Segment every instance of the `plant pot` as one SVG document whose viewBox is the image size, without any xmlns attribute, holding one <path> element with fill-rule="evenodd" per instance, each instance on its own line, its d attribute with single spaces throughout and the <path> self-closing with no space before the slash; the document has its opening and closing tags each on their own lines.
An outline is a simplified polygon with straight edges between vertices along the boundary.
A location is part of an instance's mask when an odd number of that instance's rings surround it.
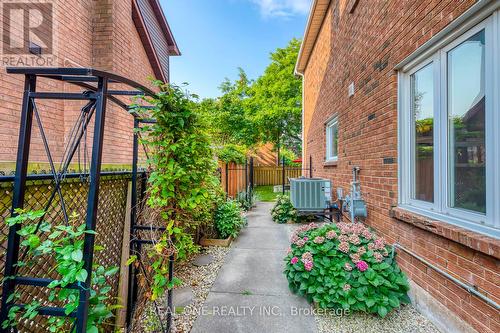
<svg viewBox="0 0 500 333">
<path fill-rule="evenodd" d="M 200 240 L 199 244 L 203 246 L 213 246 L 228 247 L 230 246 L 233 239 L 233 237 L 231 236 L 225 239 L 215 239 L 203 237 Z"/>
</svg>

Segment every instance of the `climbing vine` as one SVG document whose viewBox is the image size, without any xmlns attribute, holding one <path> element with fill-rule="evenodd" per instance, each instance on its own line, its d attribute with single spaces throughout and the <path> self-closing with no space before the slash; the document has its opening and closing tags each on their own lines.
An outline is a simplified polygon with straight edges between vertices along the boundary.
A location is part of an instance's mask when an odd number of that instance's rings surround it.
<svg viewBox="0 0 500 333">
<path fill-rule="evenodd" d="M 79 302 L 79 290 L 71 287 L 86 281 L 89 273 L 84 267 L 83 252 L 84 234 L 96 233 L 94 231 L 85 229 L 85 224 L 77 225 L 78 215 L 71 215 L 68 225 L 52 225 L 43 219 L 45 212 L 41 210 L 37 211 L 26 211 L 17 209 L 16 216 L 5 219 L 9 227 L 16 225 L 20 226 L 18 233 L 21 238 L 20 249 L 22 254 L 26 250 L 25 258 L 17 262 L 16 268 L 33 266 L 40 262 L 47 262 L 54 261 L 54 265 L 50 272 L 55 272 L 58 277 L 47 286 L 50 290 L 47 301 L 64 304 L 65 315 L 68 315 L 77 309 Z M 113 311 L 119 306 L 112 304 L 110 293 L 111 288 L 107 283 L 107 278 L 117 273 L 120 268 L 116 267 L 106 268 L 99 265 L 93 265 L 89 303 L 89 311 L 86 332 L 91 333 L 96 333 L 101 331 L 107 320 L 113 316 Z M 33 300 L 22 308 L 16 305 L 10 306 L 8 314 L 8 319 L 2 323 L 2 328 L 16 327 L 21 320 L 33 320 L 43 303 L 38 300 Z M 68 332 L 75 319 L 64 317 L 51 317 L 47 320 L 49 332 Z M 8 302 L 10 303 L 21 298 L 19 291 L 10 295 Z M 103 248 L 96 246 L 97 251 Z M 14 277 L 5 277 L 9 279 Z"/>
<path fill-rule="evenodd" d="M 138 106 L 134 110 L 144 116 L 154 118 L 156 122 L 141 128 L 142 143 L 146 145 L 152 153 L 149 160 L 151 171 L 148 181 L 147 200 L 147 208 L 158 212 L 152 216 L 158 216 L 163 220 L 166 230 L 147 254 L 153 259 L 152 300 L 156 299 L 167 289 L 172 287 L 175 281 L 167 282 L 169 256 L 175 252 L 178 261 L 199 250 L 191 233 L 197 226 L 211 221 L 217 198 L 221 195 L 218 179 L 215 175 L 216 166 L 210 142 L 202 123 L 195 112 L 192 97 L 181 88 L 158 81 L 152 83 L 160 90 L 153 98 L 147 97 L 143 98 L 154 108 L 145 110 Z"/>
</svg>

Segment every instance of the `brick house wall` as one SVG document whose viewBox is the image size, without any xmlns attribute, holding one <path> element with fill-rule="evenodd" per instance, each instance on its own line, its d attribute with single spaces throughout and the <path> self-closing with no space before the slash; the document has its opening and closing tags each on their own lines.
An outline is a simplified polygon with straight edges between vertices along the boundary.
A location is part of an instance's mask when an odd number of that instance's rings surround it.
<svg viewBox="0 0 500 333">
<path fill-rule="evenodd" d="M 472 285 L 496 302 L 500 303 L 500 244 L 498 240 L 438 221 L 434 221 L 396 208 L 398 201 L 398 84 L 395 66 L 474 4 L 472 0 L 408 1 L 343 1 L 331 0 L 303 73 L 303 149 L 305 162 L 312 155 L 314 176 L 332 179 L 334 188 L 341 187 L 348 193 L 352 179 L 352 166 L 359 166 L 362 192 L 368 207 L 367 224 L 374 228 L 391 243 L 396 242 L 462 281 Z M 398 261 L 411 280 L 462 320 L 479 332 L 500 332 L 500 314 L 497 310 L 408 254 L 398 250 Z M 326 122 L 334 115 L 338 115 L 338 162 L 325 163 L 326 155 L 325 130 Z M 348 87 L 353 82 L 355 86 L 355 96 L 348 97 Z"/>
<path fill-rule="evenodd" d="M 114 72 L 150 87 L 147 77 L 155 77 L 151 63 L 132 17 L 133 0 L 78 0 L 76 1 L 53 1 L 53 12 L 55 52 L 57 59 L 53 67 L 91 67 Z M 2 67 L 0 73 L 0 139 L 2 143 L 0 150 L 0 170 L 8 171 L 13 169 L 17 148 L 17 140 L 19 128 L 19 118 L 23 88 L 23 78 L 17 75 L 8 75 Z M 132 155 L 133 117 L 108 101 L 108 108 L 106 117 L 103 158 L 103 164 L 124 166 L 130 164 Z M 62 142 L 67 142 L 68 136 L 83 103 L 79 101 L 37 101 L 48 139 L 55 160 L 60 161 L 64 148 Z M 36 163 L 41 162 L 39 167 L 46 169 L 47 159 L 38 130 L 34 127 L 30 160 L 37 169 Z M 72 85 L 51 81 L 44 81 L 39 84 L 39 91 L 57 90 L 62 91 L 78 91 Z M 87 142 L 91 145 L 91 128 Z"/>
</svg>

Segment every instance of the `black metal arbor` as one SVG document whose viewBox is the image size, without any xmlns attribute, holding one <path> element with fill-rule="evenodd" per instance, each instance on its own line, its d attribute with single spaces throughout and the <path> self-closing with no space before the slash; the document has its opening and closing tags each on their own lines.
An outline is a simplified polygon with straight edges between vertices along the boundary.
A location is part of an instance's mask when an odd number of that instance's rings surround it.
<svg viewBox="0 0 500 333">
<path fill-rule="evenodd" d="M 119 96 L 154 96 L 154 92 L 140 84 L 124 77 L 107 72 L 88 68 L 8 68 L 7 73 L 25 75 L 24 90 L 20 120 L 20 128 L 13 191 L 12 210 L 11 215 L 16 216 L 15 210 L 24 206 L 29 154 L 34 119 L 38 126 L 50 167 L 54 185 L 47 209 L 55 198 L 59 198 L 66 223 L 68 218 L 60 185 L 64 178 L 93 117 L 94 126 L 90 168 L 88 175 L 90 183 L 87 199 L 85 222 L 87 230 L 96 230 L 98 200 L 107 102 L 111 101 L 134 116 L 134 127 L 138 128 L 142 122 L 155 122 L 150 119 L 142 119 L 139 114 L 132 111 L 133 107 L 119 98 Z M 60 166 L 57 171 L 52 156 L 36 104 L 38 99 L 53 100 L 76 100 L 87 101 L 73 128 L 72 135 Z M 20 237 L 17 233 L 20 226 L 16 225 L 9 228 L 4 277 L 11 277 L 4 281 L 1 304 L 0 323 L 7 319 L 9 308 L 16 305 L 22 308 L 24 304 L 16 304 L 9 298 L 18 286 L 48 287 L 51 279 L 18 275 L 16 264 L 20 257 Z M 85 283 L 75 284 L 67 287 L 79 290 L 79 307 L 73 312 L 66 316 L 64 308 L 43 306 L 38 311 L 39 315 L 68 317 L 75 318 L 74 330 L 78 333 L 83 333 L 86 329 L 90 292 L 95 238 L 94 234 L 84 234 L 84 267 L 89 273 Z M 134 236 L 138 230 L 151 229 L 162 229 L 157 227 L 137 225 L 137 206 L 138 150 L 139 142 L 137 132 L 134 132 L 132 170 L 132 187 L 131 224 L 130 231 L 132 242 L 130 251 L 136 251 L 139 244 L 152 242 Z M 39 78 L 68 82 L 82 90 L 79 92 L 37 92 L 37 82 Z M 127 317 L 130 322 L 133 303 L 137 296 L 137 275 L 130 269 L 128 306 L 129 312 Z M 130 90 L 111 90 L 112 84 L 117 84 Z M 168 297 L 170 309 L 173 294 L 169 291 Z M 8 328 L 0 328 L 0 332 L 8 332 Z M 171 260 L 170 273 L 171 278 L 173 265 Z"/>
</svg>

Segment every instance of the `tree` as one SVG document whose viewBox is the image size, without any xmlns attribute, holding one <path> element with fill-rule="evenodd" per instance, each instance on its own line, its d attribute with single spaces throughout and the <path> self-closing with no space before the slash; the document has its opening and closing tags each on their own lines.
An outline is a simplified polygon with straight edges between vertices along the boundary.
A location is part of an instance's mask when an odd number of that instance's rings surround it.
<svg viewBox="0 0 500 333">
<path fill-rule="evenodd" d="M 214 144 L 219 145 L 234 144 L 246 146 L 251 146 L 255 144 L 259 141 L 259 134 L 257 129 L 254 125 L 251 118 L 248 113 L 248 95 L 252 82 L 248 78 L 243 69 L 239 68 L 239 72 L 238 79 L 233 82 L 226 78 L 219 87 L 223 95 L 216 99 L 205 99 L 199 103 L 198 111 L 208 123 L 209 133 Z"/>
<path fill-rule="evenodd" d="M 279 48 L 270 55 L 271 62 L 265 70 L 264 74 L 258 78 L 251 88 L 249 102 L 253 121 L 262 136 L 263 141 L 273 143 L 278 150 L 278 155 L 280 147 L 286 147 L 292 150 L 296 153 L 300 153 L 301 139 L 301 110 L 302 89 L 301 80 L 294 75 L 294 70 L 296 61 L 301 44 L 300 40 L 293 38 L 285 48 Z"/>
</svg>

